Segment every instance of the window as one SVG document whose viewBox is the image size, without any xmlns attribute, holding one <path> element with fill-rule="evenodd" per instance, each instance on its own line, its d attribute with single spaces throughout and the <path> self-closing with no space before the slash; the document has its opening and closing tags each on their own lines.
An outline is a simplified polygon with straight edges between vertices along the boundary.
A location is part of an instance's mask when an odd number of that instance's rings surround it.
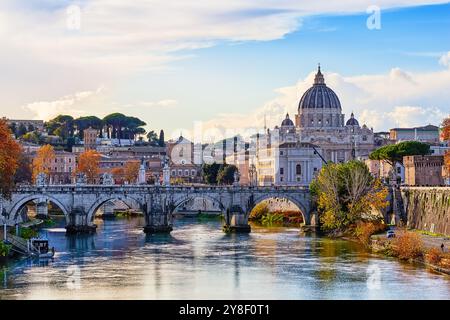
<svg viewBox="0 0 450 320">
<path fill-rule="evenodd" d="M 363 141 L 367 141 L 367 136 L 365 135 L 363 135 L 362 139 Z"/>
<path fill-rule="evenodd" d="M 185 170 L 185 176 L 189 176 L 189 170 Z"/>
<path fill-rule="evenodd" d="M 280 177 L 280 182 L 283 182 L 283 177 Z"/>
<path fill-rule="evenodd" d="M 176 176 L 176 170 L 172 170 L 172 174 L 170 175 L 175 176 Z"/>
<path fill-rule="evenodd" d="M 283 175 L 284 173 L 284 168 L 280 168 L 280 175 Z"/>
<path fill-rule="evenodd" d="M 194 170 L 191 171 L 191 176 L 196 176 L 196 171 Z"/>
<path fill-rule="evenodd" d="M 296 166 L 296 173 L 297 175 L 301 175 L 301 166 L 302 165 L 298 164 Z"/>
<path fill-rule="evenodd" d="M 283 151 L 280 151 L 280 155 L 282 156 L 283 155 Z"/>
<path fill-rule="evenodd" d="M 401 167 L 397 167 L 397 173 L 400 174 L 401 172 Z"/>
<path fill-rule="evenodd" d="M 178 176 L 182 176 L 182 170 L 178 170 Z"/>
<path fill-rule="evenodd" d="M 317 170 L 316 166 L 314 169 L 313 167 L 313 171 L 316 172 Z"/>
</svg>

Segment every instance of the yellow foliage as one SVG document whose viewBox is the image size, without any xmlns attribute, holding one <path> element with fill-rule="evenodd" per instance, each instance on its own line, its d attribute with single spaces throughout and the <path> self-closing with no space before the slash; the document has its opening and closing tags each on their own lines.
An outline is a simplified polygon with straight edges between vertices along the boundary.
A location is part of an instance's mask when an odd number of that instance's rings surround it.
<svg viewBox="0 0 450 320">
<path fill-rule="evenodd" d="M 78 164 L 76 172 L 79 173 L 85 173 L 88 183 L 95 183 L 100 173 L 99 163 L 101 156 L 97 151 L 93 150 L 87 150 L 79 156 Z"/>
<path fill-rule="evenodd" d="M 53 146 L 47 144 L 39 148 L 37 152 L 36 156 L 33 160 L 33 165 L 32 178 L 34 182 L 36 178 L 39 173 L 44 173 L 47 175 L 51 174 L 52 169 L 52 165 L 55 159 L 55 152 Z"/>
</svg>

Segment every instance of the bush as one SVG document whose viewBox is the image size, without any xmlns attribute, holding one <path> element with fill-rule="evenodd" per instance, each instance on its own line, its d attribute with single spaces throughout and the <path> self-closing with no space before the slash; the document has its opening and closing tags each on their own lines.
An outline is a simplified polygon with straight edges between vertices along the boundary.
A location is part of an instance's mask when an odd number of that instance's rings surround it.
<svg viewBox="0 0 450 320">
<path fill-rule="evenodd" d="M 266 226 L 270 226 L 274 224 L 281 224 L 283 221 L 283 215 L 281 214 L 274 214 L 270 213 L 262 217 L 261 222 L 262 224 Z"/>
<path fill-rule="evenodd" d="M 269 208 L 267 204 L 263 202 L 260 203 L 254 207 L 250 214 L 249 219 L 252 220 L 260 220 L 269 213 Z"/>
<path fill-rule="evenodd" d="M 6 245 L 8 244 L 3 243 L 3 241 L 0 241 L 0 255 L 1 257 L 5 257 L 8 256 L 11 248 L 11 245 Z"/>
<path fill-rule="evenodd" d="M 372 235 L 377 233 L 386 229 L 386 225 L 382 223 L 378 222 L 362 222 L 357 224 L 355 231 L 355 235 L 361 243 L 367 246 L 370 244 L 370 240 Z"/>
<path fill-rule="evenodd" d="M 420 235 L 414 232 L 405 232 L 397 237 L 394 241 L 394 245 L 393 247 L 395 255 L 399 258 L 405 260 L 417 258 L 423 256 L 423 244 Z"/>
<path fill-rule="evenodd" d="M 427 262 L 434 265 L 438 265 L 441 261 L 444 255 L 443 254 L 440 249 L 436 248 L 431 248 L 427 253 L 425 256 L 425 258 L 426 262 Z"/>
<path fill-rule="evenodd" d="M 19 230 L 19 234 L 18 236 L 23 238 L 26 239 L 30 239 L 38 236 L 38 232 L 36 230 L 28 228 L 20 228 Z M 12 232 L 14 236 L 15 234 L 16 236 L 15 230 Z"/>
</svg>

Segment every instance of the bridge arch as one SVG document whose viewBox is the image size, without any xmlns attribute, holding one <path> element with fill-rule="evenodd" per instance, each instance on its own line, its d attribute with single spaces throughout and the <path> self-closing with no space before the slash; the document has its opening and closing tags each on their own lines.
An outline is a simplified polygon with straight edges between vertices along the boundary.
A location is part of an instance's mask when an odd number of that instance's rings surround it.
<svg viewBox="0 0 450 320">
<path fill-rule="evenodd" d="M 226 209 L 222 202 L 218 199 L 213 196 L 212 196 L 205 194 L 194 194 L 196 193 L 188 195 L 184 195 L 174 200 L 170 209 L 171 214 L 178 208 L 182 205 L 192 200 L 199 199 L 197 198 L 210 200 L 213 204 L 218 204 L 221 211 L 225 213 Z"/>
<path fill-rule="evenodd" d="M 95 213 L 101 206 L 110 201 L 112 201 L 116 200 L 121 201 L 130 208 L 138 208 L 142 209 L 143 207 L 143 203 L 137 199 L 128 195 L 124 195 L 119 194 L 115 195 L 106 195 L 101 197 L 94 202 L 90 207 L 87 212 L 87 221 L 88 221 L 92 222 L 94 219 Z"/>
<path fill-rule="evenodd" d="M 69 223 L 69 216 L 70 210 L 60 201 L 56 198 L 52 196 L 45 194 L 37 194 L 35 195 L 29 195 L 22 198 L 15 203 L 12 207 L 9 214 L 10 220 L 12 216 L 14 221 L 16 221 L 20 212 L 25 205 L 30 201 L 39 200 L 39 202 L 51 202 L 57 205 L 59 209 L 63 212 L 67 223 Z"/>
<path fill-rule="evenodd" d="M 268 193 L 263 195 L 257 196 L 253 199 L 253 203 L 251 205 L 248 209 L 248 215 L 250 215 L 251 211 L 259 204 L 262 202 L 272 199 L 285 199 L 295 204 L 299 209 L 302 215 L 305 224 L 310 224 L 310 213 L 307 209 L 303 203 L 294 197 L 288 194 L 272 194 Z"/>
</svg>

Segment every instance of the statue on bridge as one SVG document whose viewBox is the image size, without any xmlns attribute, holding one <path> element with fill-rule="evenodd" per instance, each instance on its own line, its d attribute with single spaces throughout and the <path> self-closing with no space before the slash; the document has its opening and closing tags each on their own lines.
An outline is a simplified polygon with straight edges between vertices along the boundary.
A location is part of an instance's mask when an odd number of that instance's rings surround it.
<svg viewBox="0 0 450 320">
<path fill-rule="evenodd" d="M 87 178 L 85 173 L 84 173 L 81 172 L 76 174 L 76 185 L 86 185 L 87 183 Z"/>
<path fill-rule="evenodd" d="M 114 185 L 114 181 L 113 176 L 109 173 L 103 173 L 102 178 L 102 185 Z"/>
<path fill-rule="evenodd" d="M 166 156 L 165 155 L 163 162 L 163 185 L 166 186 L 170 186 L 170 175 L 169 158 Z"/>
<path fill-rule="evenodd" d="M 47 174 L 43 172 L 41 172 L 37 175 L 36 180 L 36 186 L 45 186 L 47 181 Z"/>
</svg>

